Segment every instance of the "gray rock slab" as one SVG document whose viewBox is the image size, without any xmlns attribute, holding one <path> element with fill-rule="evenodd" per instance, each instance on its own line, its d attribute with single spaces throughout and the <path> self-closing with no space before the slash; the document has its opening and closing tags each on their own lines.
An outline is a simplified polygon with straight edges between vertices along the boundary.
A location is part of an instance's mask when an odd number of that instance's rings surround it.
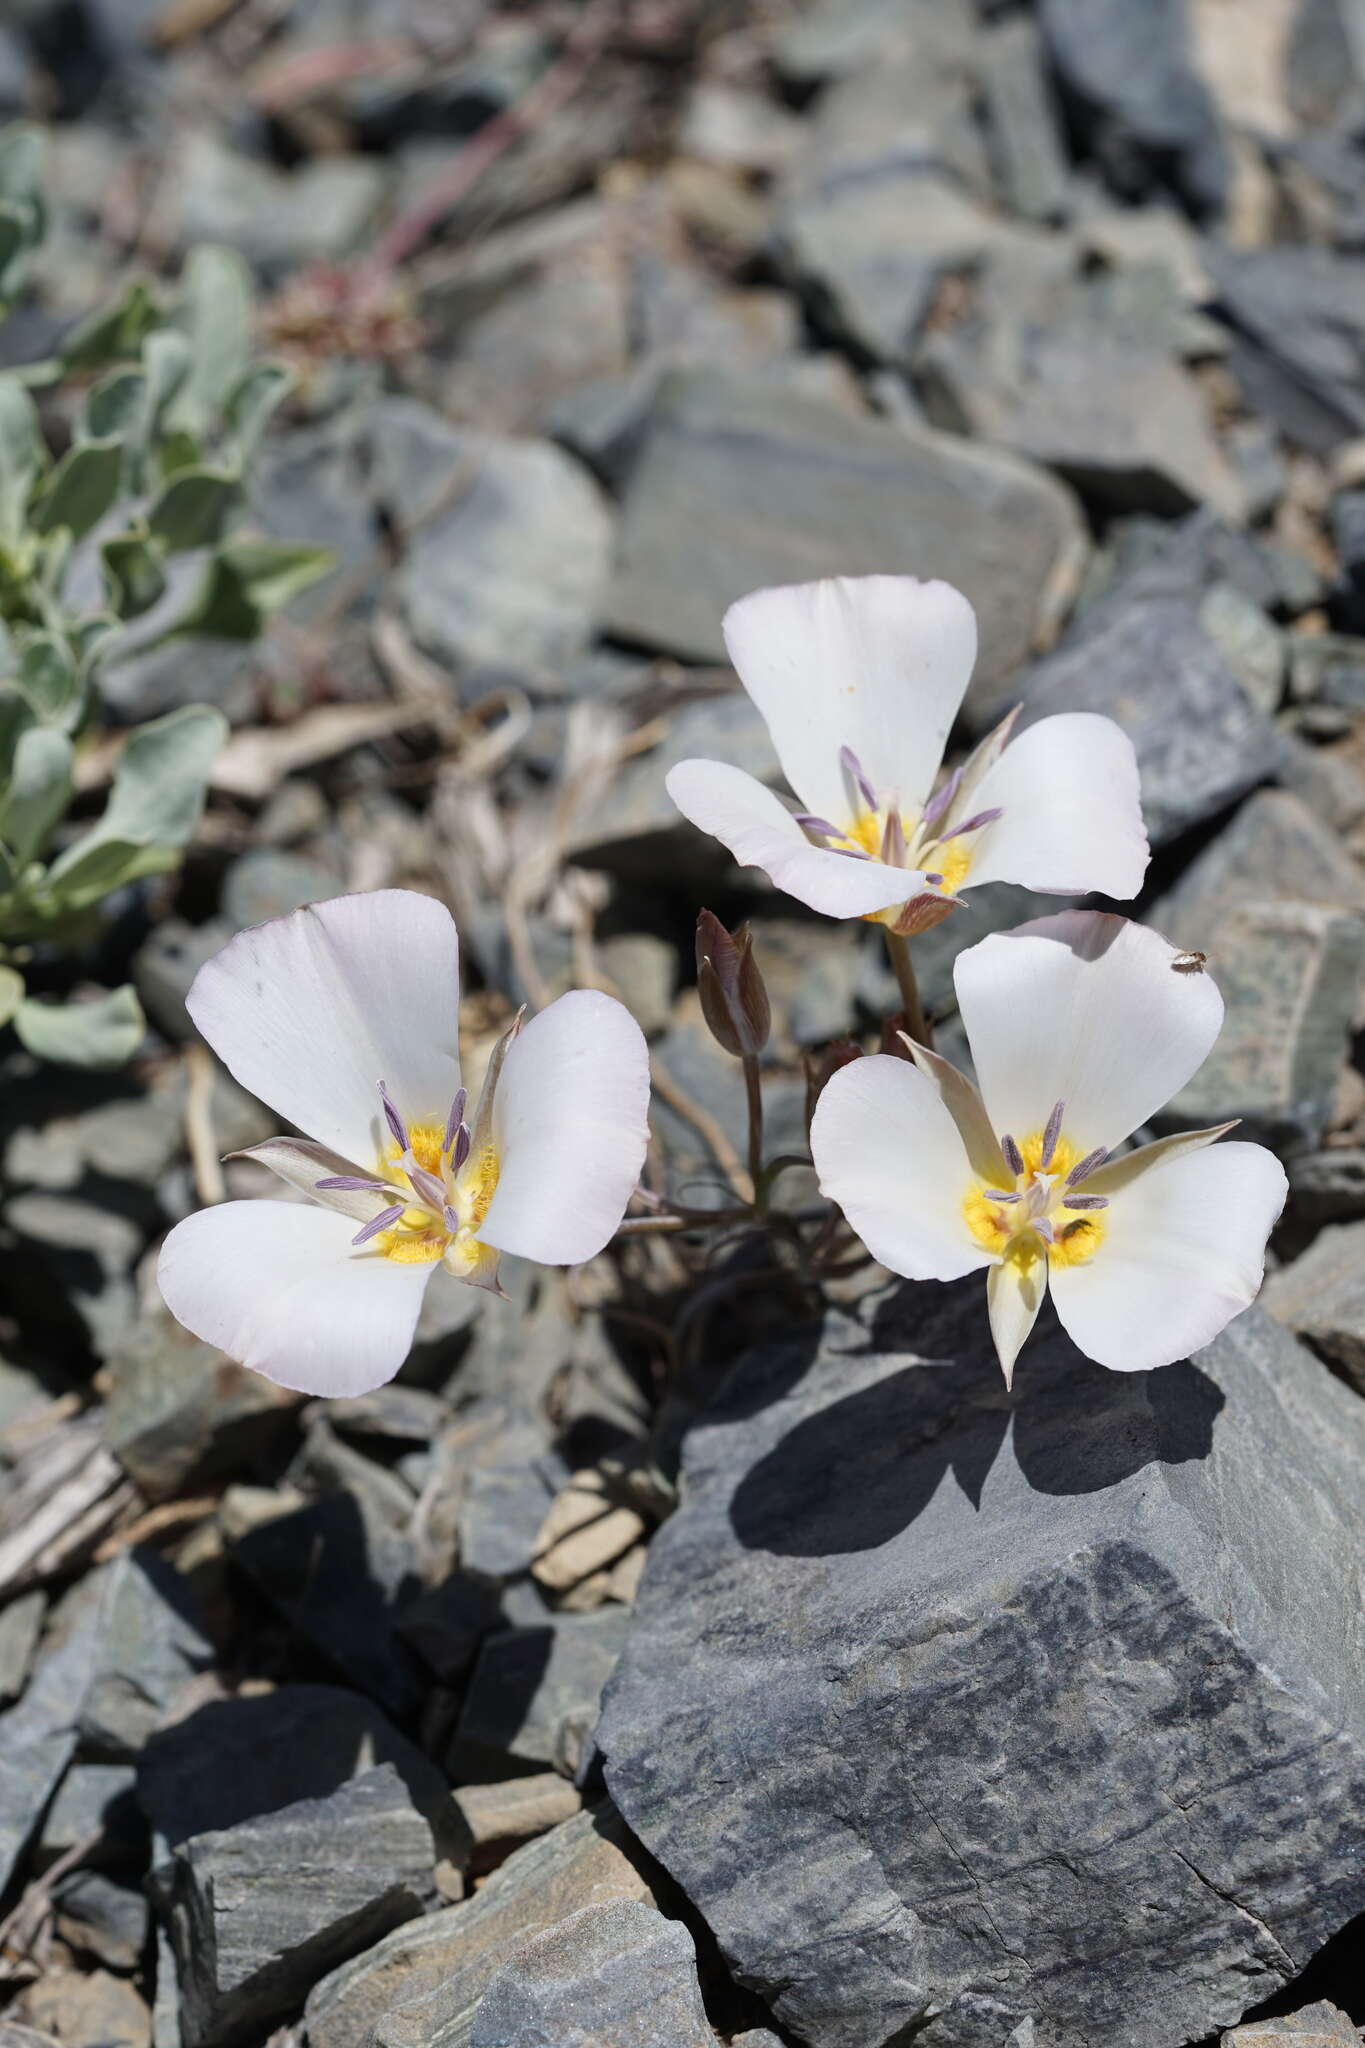
<svg viewBox="0 0 1365 2048">
<path fill-rule="evenodd" d="M 1316 1351 L 1365 1395 L 1365 1222 L 1350 1222 L 1327 1226 L 1299 1258 L 1270 1276 L 1262 1294 L 1266 1309 Z"/>
<path fill-rule="evenodd" d="M 983 638 L 978 674 L 989 687 L 1015 669 L 1053 616 L 1058 588 L 1077 571 L 1087 549 L 1078 509 L 1066 488 L 1021 460 L 947 436 L 849 416 L 834 406 L 708 372 L 683 372 L 664 380 L 627 489 L 614 578 L 606 606 L 607 630 L 633 642 L 701 661 L 725 660 L 719 621 L 728 604 L 755 587 L 828 575 L 889 571 L 944 577 L 962 588 L 977 608 Z"/>
<path fill-rule="evenodd" d="M 1058 649 L 993 693 L 974 692 L 967 707 L 978 723 L 989 723 L 1013 700 L 1023 701 L 1023 723 L 1064 711 L 1091 711 L 1113 717 L 1133 739 L 1141 770 L 1144 817 L 1153 843 L 1160 843 L 1227 809 L 1258 782 L 1272 779 L 1280 756 L 1280 739 L 1272 723 L 1254 707 L 1227 656 L 1200 619 L 1197 599 L 1176 589 L 1151 588 L 1141 576 L 1130 578 L 1081 615 Z"/>
<path fill-rule="evenodd" d="M 1315 1226 L 1365 1215 L 1365 1150 L 1342 1146 L 1300 1156 L 1289 1161 L 1288 1171 L 1295 1216 L 1307 1224 Z"/>
<path fill-rule="evenodd" d="M 140 1546 L 125 1552 L 104 1568 L 104 1622 L 95 1673 L 81 1708 L 79 1727 L 82 1753 L 87 1759 L 126 1762 L 136 1757 L 148 1736 L 200 1674 L 212 1668 L 215 1658 L 196 1596 L 188 1579 L 156 1551 Z"/>
<path fill-rule="evenodd" d="M 75 1752 L 81 1710 L 98 1666 L 108 1586 L 107 1577 L 96 1575 L 78 1584 L 57 1609 L 31 1680 L 19 1703 L 0 1716 L 0 1895 L 5 1891 L 27 1848 L 28 1842 Z"/>
<path fill-rule="evenodd" d="M 485 1639 L 469 1686 L 457 1732 L 455 1755 L 466 1747 L 499 1751 L 527 1762 L 553 1765 L 572 1775 L 577 1772 L 596 1722 L 602 1690 L 614 1667 L 626 1635 L 629 1613 L 620 1606 L 606 1606 L 592 1613 L 556 1615 L 543 1625 L 503 1630 Z"/>
<path fill-rule="evenodd" d="M 583 1907 L 623 1899 L 652 1901 L 651 1889 L 630 1856 L 630 1835 L 608 1803 L 580 1814 L 512 1854 L 470 1900 L 395 1931 L 368 1952 L 320 1981 L 306 2003 L 304 2022 L 308 2048 L 429 2048 L 439 2039 L 443 2048 L 467 2048 L 475 2008 L 497 1970 L 538 1934 Z"/>
<path fill-rule="evenodd" d="M 0 1611 L 0 1704 L 7 1704 L 21 1694 L 27 1680 L 42 1628 L 47 1603 L 45 1594 L 37 1589 L 11 1601 Z"/>
<path fill-rule="evenodd" d="M 75 1870 L 59 1882 L 54 1895 L 60 1934 L 69 1945 L 115 1970 L 130 1972 L 139 1967 L 150 1933 L 150 1907 L 142 1886 L 119 1883 L 99 1870 Z"/>
<path fill-rule="evenodd" d="M 179 1967 L 184 2048 L 260 2040 L 271 2024 L 298 2007 L 318 1977 L 422 1912 L 434 1896 L 435 1852 L 430 1828 L 393 1765 L 385 1763 L 359 1775 L 322 1798 L 303 1800 L 223 1831 L 192 1837 L 179 1850 L 172 1871 L 156 1873 Z"/>
<path fill-rule="evenodd" d="M 1153 185 L 1169 182 L 1195 213 L 1209 214 L 1221 208 L 1230 175 L 1230 161 L 1209 94 L 1189 63 L 1186 10 L 1181 0 L 1153 0 L 1136 10 L 1124 0 L 1041 0 L 1040 17 L 1051 60 L 1067 95 L 1072 118 L 1115 189 L 1128 198 L 1146 197 Z"/>
<path fill-rule="evenodd" d="M 1209 243 L 1205 254 L 1217 291 L 1220 310 L 1234 336 L 1230 365 L 1253 411 L 1269 415 L 1291 439 L 1325 456 L 1342 440 L 1365 432 L 1365 309 L 1362 305 L 1357 262 L 1324 249 L 1291 246 L 1239 251 Z"/>
<path fill-rule="evenodd" d="M 736 1974 L 811 2048 L 878 2048 L 909 2039 L 995 2048 L 1029 2019 L 1055 2048 L 1118 2038 L 1135 2048 L 1198 2038 L 1289 1980 L 1365 1903 L 1354 1828 L 1365 1768 L 1358 1679 L 1361 1619 L 1353 1584 L 1365 1537 L 1365 1409 L 1266 1315 L 1250 1310 L 1194 1361 L 1149 1374 L 1110 1374 L 1084 1361 L 1053 1324 L 1040 1326 L 1007 1396 L 990 1346 L 979 1280 L 948 1288 L 909 1288 L 852 1318 L 749 1355 L 686 1446 L 679 1509 L 657 1536 L 599 1733 L 609 1786 L 627 1819 L 704 1916 Z"/>
<path fill-rule="evenodd" d="M 1222 1031 L 1205 1065 L 1161 1114 L 1163 1127 L 1199 1127 L 1237 1117 L 1248 1126 L 1247 1132 L 1288 1151 L 1310 1149 L 1320 1142 L 1331 1114 L 1336 1089 L 1347 1062 L 1365 963 L 1365 919 L 1315 902 L 1246 902 L 1222 907 L 1209 933 L 1204 917 L 1185 909 L 1180 926 L 1209 936 L 1209 967 L 1225 999 L 1226 1013 Z"/>
<path fill-rule="evenodd" d="M 1027 15 L 1011 15 L 989 29 L 980 41 L 981 84 L 994 168 L 1004 198 L 1014 213 L 1033 222 L 1052 223 L 1064 217 L 1068 204 L 1069 170 L 1059 110 L 1046 65 L 1038 26 Z"/>
<path fill-rule="evenodd" d="M 1234 905 L 1292 901 L 1311 902 L 1348 910 L 1365 910 L 1365 870 L 1346 850 L 1341 841 L 1299 797 L 1286 790 L 1268 788 L 1254 792 L 1239 809 L 1230 824 L 1207 845 L 1154 908 L 1149 920 L 1179 945 L 1204 950 L 1215 944 L 1222 915 Z"/>
<path fill-rule="evenodd" d="M 452 1811 L 442 1773 L 372 1703 L 345 1689 L 315 1684 L 285 1684 L 266 1694 L 215 1701 L 151 1736 L 138 1764 L 138 1798 L 155 1832 L 174 1848 L 192 1836 L 225 1831 L 304 1799 L 322 1800 L 353 1778 L 382 1764 L 392 1764 L 435 1833 L 439 1855 L 459 1860 L 463 1831 Z"/>
<path fill-rule="evenodd" d="M 490 435 L 455 427 L 416 401 L 394 398 L 377 404 L 370 419 L 376 495 L 407 538 L 396 583 L 397 597 L 414 638 L 436 659 L 454 664 L 504 662 L 532 671 L 554 667 L 580 654 L 590 638 L 607 587 L 613 518 L 599 487 L 577 462 L 549 442 Z"/>
<path fill-rule="evenodd" d="M 598 2048 L 607 2040 L 616 2048 L 715 2048 L 716 2037 L 707 2020 L 697 1976 L 695 1945 L 685 1927 L 640 1901 L 623 1900 L 582 1909 L 534 1939 L 492 1979 L 474 2017 L 469 2048 Z"/>
<path fill-rule="evenodd" d="M 153 1501 L 168 1499 L 229 1474 L 238 1474 L 277 1443 L 302 1397 L 245 1370 L 184 1329 L 162 1308 L 144 1314 L 109 1359 L 107 1396 L 102 1411 L 105 1440 L 129 1477 Z"/>
<path fill-rule="evenodd" d="M 747 694 L 738 688 L 683 704 L 669 715 L 667 732 L 658 746 L 624 764 L 612 783 L 611 802 L 579 820 L 571 850 L 574 858 L 639 881 L 670 881 L 685 873 L 701 884 L 727 877 L 732 883 L 756 882 L 756 870 L 737 871 L 731 855 L 681 817 L 665 786 L 668 772 L 681 760 L 703 758 L 725 761 L 780 789 L 784 787 L 767 724 Z"/>
<path fill-rule="evenodd" d="M 44 1818 L 38 1848 L 38 1861 L 45 1865 L 98 1838 L 79 1860 L 85 1864 L 134 1860 L 146 1844 L 146 1824 L 136 1801 L 136 1769 L 129 1763 L 80 1763 L 71 1766 Z"/>
<path fill-rule="evenodd" d="M 294 1512 L 262 1523 L 233 1544 L 233 1554 L 265 1597 L 335 1670 L 401 1720 L 415 1713 L 421 1705 L 424 1682 L 414 1656 L 395 1630 L 396 1607 L 419 1589 L 412 1544 L 395 1530 L 367 1493 L 356 1490 L 332 1493 Z"/>
</svg>

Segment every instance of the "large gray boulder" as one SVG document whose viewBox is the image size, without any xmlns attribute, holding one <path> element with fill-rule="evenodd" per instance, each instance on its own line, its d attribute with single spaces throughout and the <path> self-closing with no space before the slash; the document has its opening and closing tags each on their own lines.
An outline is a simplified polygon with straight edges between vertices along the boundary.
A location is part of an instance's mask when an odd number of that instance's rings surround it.
<svg viewBox="0 0 1365 2048">
<path fill-rule="evenodd" d="M 1365 1529 L 1365 1408 L 1289 1337 L 1253 1308 L 1193 1362 L 1132 1376 L 1095 1368 L 1046 1320 L 1006 1394 L 986 1334 L 984 1291 L 978 1281 L 912 1289 L 747 1358 L 686 1448 L 680 1509 L 655 1539 L 627 1649 L 607 1693 L 599 1736 L 612 1795 L 630 1824 L 705 1916 L 737 1974 L 812 2048 L 887 2048 L 898 2042 L 994 2048 L 1027 2021 L 1051 2048 L 1167 2048 L 1225 2025 L 1299 1973 L 1314 1951 L 1365 1906 L 1357 1827 L 1365 1776 L 1359 1584 Z"/>
<path fill-rule="evenodd" d="M 619 1900 L 583 1908 L 536 1938 L 493 1978 L 475 2015 L 469 2048 L 599 2048 L 608 2040 L 614 2048 L 715 2048 L 716 2037 L 707 2020 L 697 1976 L 695 1946 L 685 1927 L 640 1900 Z"/>
</svg>

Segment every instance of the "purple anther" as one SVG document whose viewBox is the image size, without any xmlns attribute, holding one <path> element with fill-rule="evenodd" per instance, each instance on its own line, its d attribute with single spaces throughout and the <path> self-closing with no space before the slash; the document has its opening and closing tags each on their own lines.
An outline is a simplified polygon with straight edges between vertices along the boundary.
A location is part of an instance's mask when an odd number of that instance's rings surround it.
<svg viewBox="0 0 1365 2048">
<path fill-rule="evenodd" d="M 1093 1174 L 1110 1156 L 1106 1148 L 1098 1148 L 1076 1163 L 1066 1177 L 1065 1186 L 1073 1188 L 1078 1186 Z"/>
<path fill-rule="evenodd" d="M 444 1205 L 446 1197 L 445 1188 L 441 1180 L 415 1163 L 410 1156 L 405 1163 L 405 1170 L 414 1191 L 428 1208 L 440 1211 Z"/>
<path fill-rule="evenodd" d="M 1007 1191 L 991 1188 L 987 1188 L 983 1191 L 988 1199 L 1004 1204 L 1016 1204 L 1022 1199 L 1019 1191 Z"/>
<path fill-rule="evenodd" d="M 844 836 L 840 828 L 824 818 L 813 814 L 803 813 L 795 813 L 795 820 L 801 827 L 822 837 L 838 839 Z"/>
<path fill-rule="evenodd" d="M 468 1125 L 461 1123 L 455 1138 L 452 1162 L 453 1169 L 457 1172 L 462 1168 L 468 1157 L 472 1146 L 472 1135 Z"/>
<path fill-rule="evenodd" d="M 382 1211 L 361 1228 L 351 1241 L 353 1246 L 360 1246 L 394 1225 L 404 1213 L 404 1204 L 399 1203 Z"/>
<path fill-rule="evenodd" d="M 458 1213 L 451 1204 L 447 1203 L 443 1206 L 442 1214 L 447 1229 L 453 1233 L 458 1233 L 462 1226 Z"/>
<path fill-rule="evenodd" d="M 1014 1138 L 1006 1133 L 1000 1140 L 1001 1150 L 1008 1166 L 1017 1175 L 1024 1171 L 1024 1162 L 1022 1154 Z"/>
<path fill-rule="evenodd" d="M 942 817 L 955 797 L 961 784 L 963 771 L 960 766 L 929 800 L 925 807 L 921 820 L 921 827 L 930 827 Z"/>
<path fill-rule="evenodd" d="M 944 879 L 943 874 L 939 872 L 927 871 L 924 874 L 924 880 L 932 886 L 942 886 Z"/>
<path fill-rule="evenodd" d="M 359 1191 L 370 1191 L 382 1193 L 389 1193 L 393 1192 L 387 1183 L 361 1177 L 344 1175 L 324 1178 L 314 1184 L 316 1190 Z"/>
<path fill-rule="evenodd" d="M 468 1099 L 468 1090 L 462 1086 L 456 1091 L 446 1123 L 442 1145 L 442 1157 L 448 1153 L 455 1141 L 458 1130 L 463 1121 Z"/>
<path fill-rule="evenodd" d="M 945 837 L 951 839 L 979 829 L 999 819 L 1003 814 L 1003 807 L 996 807 L 981 812 L 954 827 L 952 832 Z"/>
<path fill-rule="evenodd" d="M 1059 1100 L 1054 1106 L 1044 1130 L 1040 1163 L 1041 1169 L 1046 1170 L 1051 1164 L 1061 1131 L 1065 1107 L 1065 1102 Z"/>
<path fill-rule="evenodd" d="M 881 857 L 883 864 L 902 868 L 905 864 L 906 844 L 903 826 L 899 812 L 893 807 L 888 813 L 882 839 Z"/>
<path fill-rule="evenodd" d="M 844 745 L 839 752 L 839 762 L 844 771 L 853 778 L 868 808 L 875 811 L 878 807 L 876 792 L 852 749 Z"/>
<path fill-rule="evenodd" d="M 1110 1198 L 1100 1195 L 1071 1194 L 1064 1197 L 1065 1206 L 1072 1210 L 1100 1210 L 1110 1206 Z"/>
<path fill-rule="evenodd" d="M 852 846 L 845 846 L 841 845 L 827 849 L 841 856 L 863 861 L 868 861 L 871 857 L 863 849 Z"/>
<path fill-rule="evenodd" d="M 411 1145 L 406 1125 L 388 1092 L 384 1082 L 380 1079 L 378 1086 L 386 1120 L 391 1133 L 402 1151 L 406 1153 Z"/>
</svg>

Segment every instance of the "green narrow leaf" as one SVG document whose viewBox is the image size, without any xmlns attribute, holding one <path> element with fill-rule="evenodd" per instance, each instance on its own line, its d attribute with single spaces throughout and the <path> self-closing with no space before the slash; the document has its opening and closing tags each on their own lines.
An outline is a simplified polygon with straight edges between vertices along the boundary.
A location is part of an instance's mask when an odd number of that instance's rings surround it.
<svg viewBox="0 0 1365 2048">
<path fill-rule="evenodd" d="M 221 538 L 231 514 L 240 500 L 240 477 L 235 471 L 182 470 L 165 482 L 146 515 L 151 536 L 172 553 L 215 545 Z"/>
<path fill-rule="evenodd" d="M 49 726 L 34 726 L 20 735 L 14 751 L 12 773 L 3 808 L 4 838 L 21 868 L 36 857 L 54 827 L 65 813 L 72 791 L 73 746 L 65 734 Z"/>
<path fill-rule="evenodd" d="M 76 662 L 67 644 L 56 633 L 38 632 L 28 637 L 21 651 L 18 682 L 37 717 L 47 725 L 63 722 L 79 692 L 79 676 Z"/>
<path fill-rule="evenodd" d="M 245 470 L 252 459 L 271 417 L 297 382 L 294 372 L 281 362 L 265 361 L 251 366 L 228 397 L 225 407 L 225 446 L 241 470 Z"/>
<path fill-rule="evenodd" d="M 8 1024 L 14 1016 L 25 995 L 25 983 L 23 977 L 14 968 L 0 964 L 0 1026 Z"/>
<path fill-rule="evenodd" d="M 329 550 L 292 543 L 237 540 L 226 543 L 207 564 L 203 580 L 168 637 L 197 634 L 233 640 L 255 640 L 272 613 L 335 567 L 335 558 Z"/>
<path fill-rule="evenodd" d="M 79 442 L 92 442 L 116 438 L 122 441 L 140 431 L 146 400 L 146 386 L 142 371 L 134 369 L 118 369 L 99 381 L 88 393 L 77 424 L 76 435 Z"/>
<path fill-rule="evenodd" d="M 81 539 L 108 512 L 119 492 L 124 447 L 119 439 L 84 442 L 72 447 L 57 465 L 30 513 L 31 521 L 36 531 L 45 534 L 64 528 L 75 541 Z"/>
<path fill-rule="evenodd" d="M 137 359 L 148 334 L 158 325 L 161 315 L 147 281 L 135 278 L 116 301 L 98 310 L 65 338 L 58 355 L 64 371 L 97 369 Z"/>
<path fill-rule="evenodd" d="M 188 706 L 142 726 L 131 735 L 120 758 L 104 814 L 91 830 L 66 848 L 48 870 L 47 884 L 66 910 L 88 907 L 116 887 L 175 866 L 179 850 L 189 841 L 201 816 L 212 763 L 228 732 L 222 713 L 208 706 Z"/>
<path fill-rule="evenodd" d="M 87 1068 L 119 1066 L 134 1054 L 145 1032 L 145 1019 L 133 987 L 126 985 L 91 1001 L 58 1005 L 25 998 L 16 1009 L 13 1020 L 20 1042 L 35 1056 L 63 1064 Z"/>
<path fill-rule="evenodd" d="M 36 722 L 32 704 L 16 682 L 7 680 L 0 683 L 0 787 L 7 781 L 15 747 L 21 734 Z"/>
<path fill-rule="evenodd" d="M 0 539 L 13 544 L 21 538 L 27 522 L 27 509 L 33 486 L 45 458 L 40 438 L 36 411 L 24 387 L 13 376 L 0 376 Z"/>
<path fill-rule="evenodd" d="M 187 431 L 202 439 L 223 409 L 246 369 L 249 355 L 252 294 L 250 272 L 244 260 L 231 249 L 206 244 L 191 251 L 184 268 L 180 292 L 171 312 L 171 323 L 188 338 L 191 354 L 190 368 L 166 414 L 167 427 Z"/>
<path fill-rule="evenodd" d="M 112 605 L 119 618 L 126 621 L 140 616 L 158 602 L 166 586 L 160 551 L 144 533 L 131 533 L 106 541 L 101 549 L 101 565 Z"/>
</svg>

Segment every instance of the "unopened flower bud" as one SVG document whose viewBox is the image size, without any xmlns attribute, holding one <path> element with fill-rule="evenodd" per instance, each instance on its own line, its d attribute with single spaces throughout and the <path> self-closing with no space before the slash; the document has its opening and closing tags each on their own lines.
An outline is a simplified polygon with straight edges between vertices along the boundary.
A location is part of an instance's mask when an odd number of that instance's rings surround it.
<svg viewBox="0 0 1365 2048">
<path fill-rule="evenodd" d="M 716 1041 L 736 1058 L 753 1058 L 767 1043 L 770 1029 L 770 1007 L 765 985 L 753 955 L 751 930 L 746 922 L 731 935 L 713 914 L 704 909 L 699 913 L 696 931 L 696 953 L 699 995 L 705 1020 Z"/>
</svg>

